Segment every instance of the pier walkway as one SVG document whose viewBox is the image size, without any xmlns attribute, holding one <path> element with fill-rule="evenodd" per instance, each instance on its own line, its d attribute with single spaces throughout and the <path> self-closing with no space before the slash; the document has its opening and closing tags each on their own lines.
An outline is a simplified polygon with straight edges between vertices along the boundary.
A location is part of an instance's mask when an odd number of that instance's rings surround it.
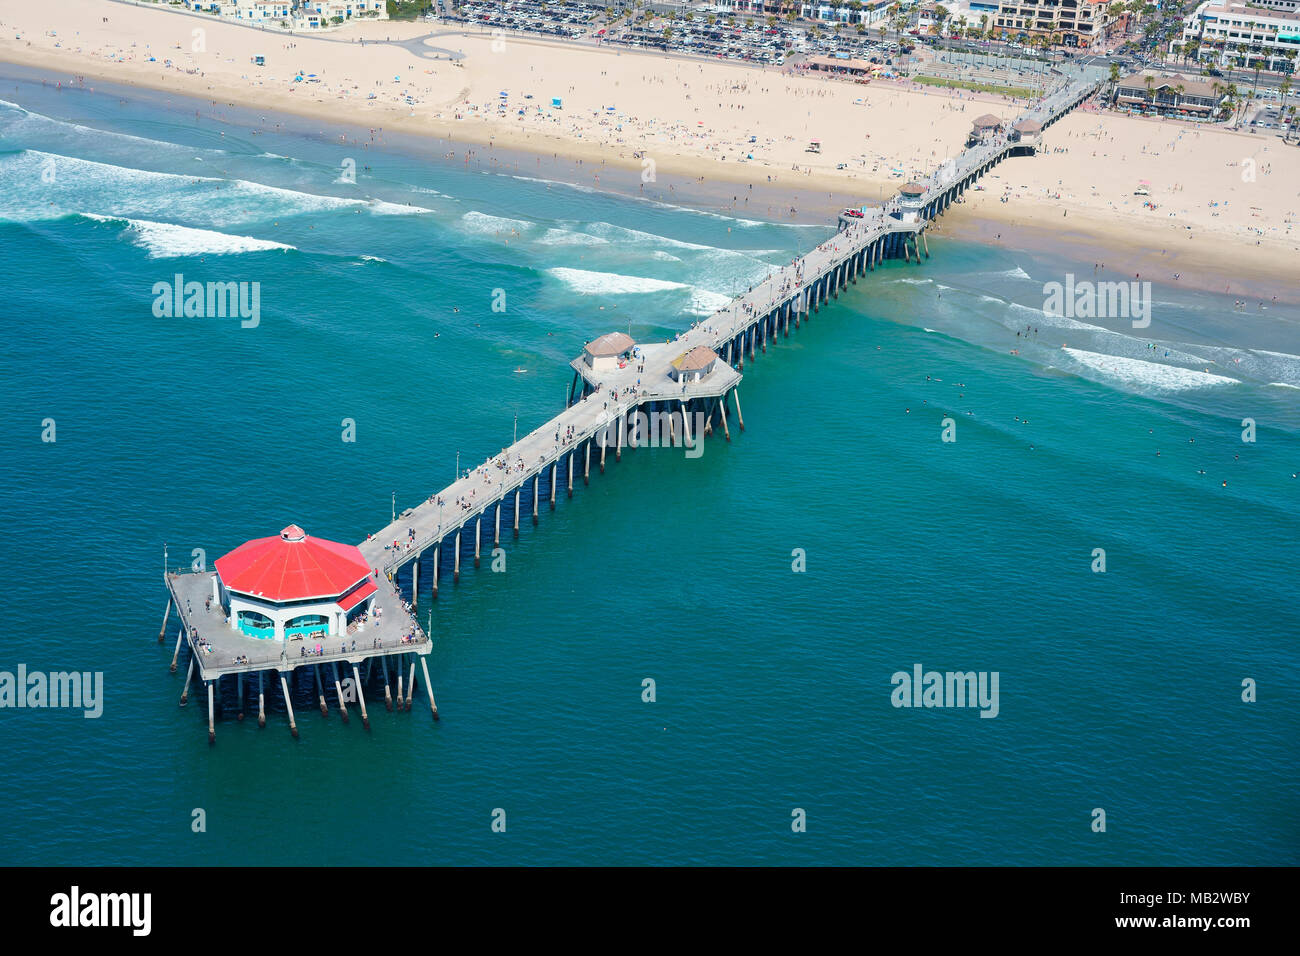
<svg viewBox="0 0 1300 956">
<path fill-rule="evenodd" d="M 564 410 L 427 498 L 360 543 L 361 556 L 379 577 L 378 614 L 362 627 L 306 644 L 255 638 L 230 627 L 214 597 L 218 586 L 214 571 L 168 570 L 164 577 L 171 597 L 159 636 L 161 642 L 173 604 L 182 618 L 171 666 L 174 672 L 183 645 L 191 650 L 183 700 L 196 670 L 207 687 L 209 739 L 213 740 L 214 685 L 219 698 L 221 678 L 234 676 L 238 714 L 244 715 L 244 677 L 257 677 L 259 724 L 264 724 L 264 675 L 276 670 L 291 728 L 297 734 L 294 719 L 288 677 L 307 677 L 310 699 L 327 715 L 326 682 L 332 677 L 338 705 L 346 721 L 348 702 L 357 702 L 368 727 L 363 686 L 382 670 L 386 706 L 391 708 L 390 663 L 395 664 L 398 709 L 409 709 L 420 663 L 434 719 L 438 716 L 426 667 L 432 637 L 421 629 L 413 609 L 421 600 L 420 569 L 423 562 L 434 600 L 447 563 L 456 582 L 464 559 L 479 566 L 487 538 L 494 550 L 500 545 L 503 510 L 515 537 L 527 508 L 535 525 L 543 497 L 553 510 L 560 488 L 569 497 L 579 476 L 586 485 L 593 465 L 603 472 L 610 453 L 619 461 L 624 448 L 669 445 L 691 451 L 719 425 L 729 441 L 732 421 L 744 430 L 738 392 L 747 354 L 751 361 L 773 340 L 797 328 L 839 291 L 890 257 L 919 262 L 929 255 L 924 228 L 989 170 L 1009 156 L 1035 152 L 1045 129 L 1097 91 L 1100 80 L 1082 80 L 1065 85 L 921 182 L 911 183 L 883 206 L 840 217 L 838 232 L 803 256 L 776 270 L 727 305 L 665 343 L 636 343 L 620 332 L 604 336 L 571 363 L 575 378 Z M 409 592 L 398 576 L 409 566 Z"/>
</svg>

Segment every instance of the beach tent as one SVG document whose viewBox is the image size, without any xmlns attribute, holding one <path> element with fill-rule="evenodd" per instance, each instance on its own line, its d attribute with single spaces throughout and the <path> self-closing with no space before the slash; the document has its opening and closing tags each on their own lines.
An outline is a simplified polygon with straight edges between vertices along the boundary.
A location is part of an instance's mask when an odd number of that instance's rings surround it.
<svg viewBox="0 0 1300 956">
<path fill-rule="evenodd" d="M 505 99 L 503 98 L 508 98 L 508 92 L 503 90 L 498 93 L 499 97 Z"/>
<path fill-rule="evenodd" d="M 552 107 L 557 108 L 562 108 L 562 99 L 558 97 L 552 97 L 551 103 Z"/>
</svg>

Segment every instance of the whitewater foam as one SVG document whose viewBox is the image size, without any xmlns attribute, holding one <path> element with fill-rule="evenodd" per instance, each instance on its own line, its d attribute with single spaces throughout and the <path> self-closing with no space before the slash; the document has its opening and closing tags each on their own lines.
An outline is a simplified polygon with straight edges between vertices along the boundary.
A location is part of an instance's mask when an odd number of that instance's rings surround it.
<svg viewBox="0 0 1300 956">
<path fill-rule="evenodd" d="M 1234 384 L 1240 384 L 1237 379 L 1208 372 L 1125 357 L 1086 351 L 1067 347 L 1062 350 L 1087 368 L 1099 372 L 1124 385 L 1168 391 L 1174 391 Z"/>
<path fill-rule="evenodd" d="M 584 270 L 565 267 L 555 267 L 545 271 L 579 294 L 639 294 L 678 289 L 693 288 L 685 283 L 650 278 Z"/>
<path fill-rule="evenodd" d="M 106 223 L 121 223 L 132 236 L 135 244 L 146 250 L 151 258 L 173 258 L 206 255 L 230 255 L 257 252 L 294 250 L 293 246 L 248 236 L 237 236 L 210 230 L 144 220 L 88 214 L 80 214 L 87 220 Z"/>
</svg>

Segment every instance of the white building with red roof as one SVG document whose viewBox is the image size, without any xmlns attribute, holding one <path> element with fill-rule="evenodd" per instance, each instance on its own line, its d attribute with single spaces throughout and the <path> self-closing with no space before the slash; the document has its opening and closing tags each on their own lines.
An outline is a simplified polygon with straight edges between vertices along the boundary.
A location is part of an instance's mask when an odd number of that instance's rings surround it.
<svg viewBox="0 0 1300 956">
<path fill-rule="evenodd" d="M 226 612 L 231 627 L 250 637 L 281 641 L 297 638 L 321 637 L 346 634 L 350 623 L 365 619 L 379 587 L 359 548 L 307 535 L 298 525 L 289 525 L 276 536 L 251 540 L 216 560 L 212 597 Z"/>
</svg>

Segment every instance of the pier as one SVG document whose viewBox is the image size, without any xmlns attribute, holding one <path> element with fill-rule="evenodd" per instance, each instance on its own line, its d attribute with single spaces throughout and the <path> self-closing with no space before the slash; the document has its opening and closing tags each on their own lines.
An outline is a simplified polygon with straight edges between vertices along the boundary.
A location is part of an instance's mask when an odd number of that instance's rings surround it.
<svg viewBox="0 0 1300 956">
<path fill-rule="evenodd" d="M 176 671 L 183 649 L 188 648 L 188 671 L 179 703 L 186 705 L 193 677 L 205 689 L 210 743 L 215 740 L 215 710 L 232 699 L 241 720 L 255 683 L 259 725 L 265 726 L 265 693 L 279 691 L 293 736 L 298 735 L 292 702 L 317 706 L 326 718 L 332 699 L 347 722 L 349 703 L 356 703 L 364 725 L 369 727 L 365 693 L 381 685 L 389 710 L 395 685 L 398 710 L 409 710 L 421 677 L 433 719 L 439 718 L 426 665 L 432 638 L 419 624 L 416 611 L 424 593 L 435 600 L 448 575 L 454 585 L 469 562 L 476 568 L 500 546 L 503 532 L 517 538 L 521 519 L 538 525 L 541 510 L 553 510 L 559 493 L 571 498 L 576 483 L 588 484 L 593 468 L 602 473 L 629 448 L 667 445 L 691 450 L 720 430 L 725 440 L 745 428 L 738 390 L 746 363 L 798 328 L 845 288 L 889 258 L 919 263 L 930 255 L 924 229 L 985 174 L 1008 157 L 1035 153 L 1043 131 L 1100 89 L 1100 81 L 1081 81 L 1064 86 L 1005 125 L 976 122 L 970 147 L 924 180 L 908 184 L 885 205 L 841 215 L 837 233 L 668 342 L 639 343 L 617 331 L 590 342 L 572 363 L 573 377 L 566 404 L 558 414 L 413 507 L 404 510 L 354 549 L 366 578 L 332 594 L 328 610 L 305 636 L 281 619 L 269 638 L 243 629 L 232 598 L 269 601 L 268 610 L 295 603 L 230 586 L 218 569 L 164 569 L 169 598 L 158 640 L 164 642 L 172 607 L 181 617 L 170 669 Z M 292 525 L 281 533 L 287 547 L 306 537 Z"/>
</svg>

